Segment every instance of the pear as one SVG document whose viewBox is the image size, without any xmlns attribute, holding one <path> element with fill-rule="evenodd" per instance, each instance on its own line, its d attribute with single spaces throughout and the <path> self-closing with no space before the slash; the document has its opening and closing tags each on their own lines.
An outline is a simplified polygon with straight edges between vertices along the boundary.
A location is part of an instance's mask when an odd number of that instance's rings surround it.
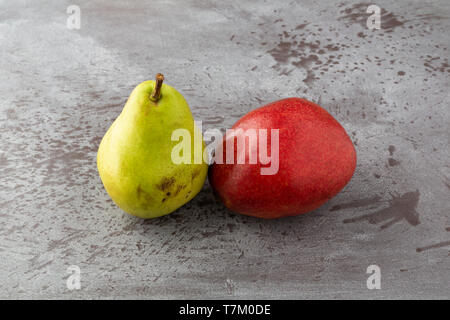
<svg viewBox="0 0 450 320">
<path fill-rule="evenodd" d="M 356 151 L 352 141 L 341 124 L 333 116 L 320 106 L 308 100 L 299 98 L 287 98 L 266 105 L 249 112 L 236 122 L 232 129 L 240 133 L 235 136 L 226 136 L 216 150 L 216 154 L 222 154 L 223 159 L 227 158 L 227 144 L 235 145 L 233 159 L 245 159 L 245 163 L 214 163 L 209 170 L 209 181 L 216 195 L 231 210 L 242 214 L 267 219 L 271 219 L 299 215 L 316 209 L 341 191 L 353 176 L 357 162 Z M 256 137 L 259 141 L 259 161 L 250 164 L 250 148 L 238 148 L 236 140 L 245 138 L 244 133 L 250 129 L 260 132 L 264 130 L 267 134 Z M 271 151 L 261 149 L 261 139 L 265 140 Z M 270 154 L 269 163 L 264 159 Z M 266 156 L 261 160 L 263 152 Z M 268 139 L 268 131 L 271 137 Z"/>
<path fill-rule="evenodd" d="M 182 129 L 189 134 L 191 138 L 187 145 L 193 150 L 204 152 L 205 146 L 200 130 L 195 126 L 194 120 L 188 105 L 183 96 L 172 87 L 163 83 L 164 78 L 162 74 L 157 74 L 156 81 L 144 81 L 133 90 L 120 115 L 112 124 L 101 141 L 97 156 L 97 164 L 100 177 L 107 192 L 114 202 L 122 209 L 132 215 L 143 218 L 153 218 L 169 214 L 189 201 L 201 190 L 206 178 L 208 165 L 201 155 L 201 160 L 194 159 L 195 152 L 187 153 L 189 161 L 180 162 L 172 160 L 173 150 L 179 143 L 173 140 L 172 133 L 176 130 Z M 193 146 L 196 141 L 193 136 L 200 137 L 201 148 Z"/>
</svg>

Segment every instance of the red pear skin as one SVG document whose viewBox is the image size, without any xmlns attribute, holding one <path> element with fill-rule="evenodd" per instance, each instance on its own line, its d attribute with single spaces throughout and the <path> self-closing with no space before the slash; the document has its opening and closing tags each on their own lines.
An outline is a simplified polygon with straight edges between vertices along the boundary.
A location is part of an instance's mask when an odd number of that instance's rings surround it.
<svg viewBox="0 0 450 320">
<path fill-rule="evenodd" d="M 235 212 L 251 216 L 269 219 L 302 214 L 316 209 L 341 191 L 350 180 L 356 168 L 356 152 L 352 142 L 343 127 L 324 109 L 318 105 L 307 100 L 298 98 L 289 98 L 274 102 L 249 112 L 234 125 L 232 129 L 267 129 L 268 152 L 270 156 L 270 129 L 279 129 L 279 171 L 273 175 L 261 175 L 261 168 L 267 167 L 271 164 L 261 164 L 258 157 L 257 164 L 249 164 L 248 139 L 244 164 L 221 164 L 215 163 L 210 166 L 209 180 L 216 194 L 228 208 Z M 224 160 L 226 155 L 225 138 L 216 150 L 224 150 Z M 239 156 L 235 140 L 234 159 Z"/>
</svg>

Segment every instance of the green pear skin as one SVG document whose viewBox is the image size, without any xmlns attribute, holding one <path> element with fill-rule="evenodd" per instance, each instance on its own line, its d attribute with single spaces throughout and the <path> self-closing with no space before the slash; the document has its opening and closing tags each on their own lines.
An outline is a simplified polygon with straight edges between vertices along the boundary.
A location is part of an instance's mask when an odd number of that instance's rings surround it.
<svg viewBox="0 0 450 320">
<path fill-rule="evenodd" d="M 201 136 L 199 129 L 195 127 L 194 120 L 188 105 L 183 96 L 171 86 L 164 84 L 160 87 L 161 96 L 156 102 L 149 98 L 155 88 L 156 81 L 145 81 L 137 86 L 132 92 L 121 113 L 108 130 L 102 140 L 100 144 L 97 156 L 97 164 L 100 177 L 107 192 L 115 203 L 122 209 L 132 215 L 143 218 L 154 218 L 169 214 L 189 201 L 201 190 L 206 178 L 208 167 L 203 158 L 199 164 L 194 164 L 194 129 Z M 171 139 L 173 131 L 180 128 L 188 130 L 191 136 L 191 152 L 192 158 L 190 164 L 175 164 L 171 158 L 172 148 L 179 143 Z M 202 153 L 206 147 L 202 137 Z"/>
</svg>

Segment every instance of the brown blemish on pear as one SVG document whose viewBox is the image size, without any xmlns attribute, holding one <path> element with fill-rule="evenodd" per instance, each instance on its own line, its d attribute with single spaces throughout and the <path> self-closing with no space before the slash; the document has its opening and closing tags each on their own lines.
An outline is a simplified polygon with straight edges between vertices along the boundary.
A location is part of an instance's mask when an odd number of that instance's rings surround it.
<svg viewBox="0 0 450 320">
<path fill-rule="evenodd" d="M 141 185 L 137 185 L 139 186 L 136 189 L 137 198 L 142 201 L 140 205 L 142 208 L 146 209 L 148 206 L 153 200 L 150 194 L 144 190 L 142 189 Z"/>
<path fill-rule="evenodd" d="M 163 177 L 160 182 L 156 187 L 162 191 L 166 191 L 170 190 L 171 187 L 175 184 L 176 180 L 174 177 L 172 177 L 166 178 L 168 177 Z"/>
<path fill-rule="evenodd" d="M 186 188 L 186 185 L 177 185 L 176 189 L 174 193 L 174 196 L 177 196 L 182 189 Z"/>
<path fill-rule="evenodd" d="M 193 180 L 200 174 L 200 170 L 196 169 L 198 170 L 194 170 L 192 173 L 191 177 L 191 181 L 195 181 Z"/>
<path fill-rule="evenodd" d="M 149 203 L 152 199 L 150 195 L 150 194 L 141 188 L 141 184 L 140 186 L 139 184 L 136 190 L 138 200 L 139 199 L 144 198 L 144 200 L 148 201 Z"/>
</svg>

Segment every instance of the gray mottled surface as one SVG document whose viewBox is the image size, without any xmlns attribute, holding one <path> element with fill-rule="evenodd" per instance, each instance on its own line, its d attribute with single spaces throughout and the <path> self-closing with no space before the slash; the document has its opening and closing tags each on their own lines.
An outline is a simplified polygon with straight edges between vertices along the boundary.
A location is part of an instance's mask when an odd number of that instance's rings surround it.
<svg viewBox="0 0 450 320">
<path fill-rule="evenodd" d="M 450 1 L 376 1 L 382 9 L 382 30 L 368 31 L 366 24 L 368 3 L 323 1 L 122 1 L 104 1 L 76 1 L 81 9 L 81 30 L 69 30 L 66 25 L 68 1 L 0 1 L 0 298 L 434 298 L 450 298 L 450 208 L 449 111 L 450 63 Z M 234 214 L 215 201 L 209 185 L 192 201 L 168 217 L 145 222 L 127 215 L 115 206 L 104 191 L 96 169 L 96 151 L 101 138 L 120 111 L 131 90 L 141 81 L 153 78 L 156 72 L 164 72 L 167 82 L 184 94 L 197 120 L 202 120 L 206 128 L 227 128 L 252 108 L 284 97 L 301 96 L 320 103 L 342 123 L 358 148 L 358 164 L 355 176 L 343 192 L 312 214 L 266 222 Z M 373 263 L 381 267 L 382 290 L 368 290 L 366 268 Z M 65 285 L 70 264 L 81 268 L 81 290 L 69 291 Z"/>
</svg>

